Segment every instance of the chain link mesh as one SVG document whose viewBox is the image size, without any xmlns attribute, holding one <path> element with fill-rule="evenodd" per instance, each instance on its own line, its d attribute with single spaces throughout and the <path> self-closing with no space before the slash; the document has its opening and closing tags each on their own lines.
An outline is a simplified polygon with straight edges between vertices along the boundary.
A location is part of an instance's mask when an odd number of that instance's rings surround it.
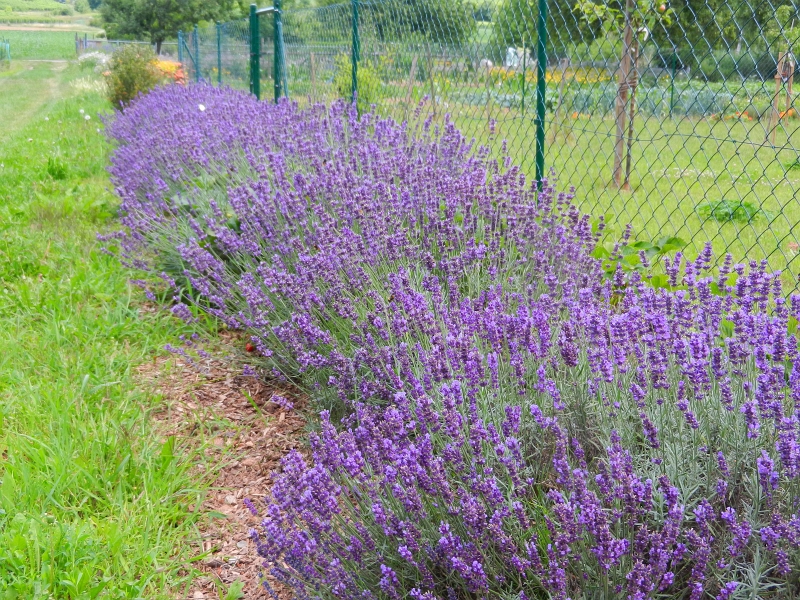
<svg viewBox="0 0 800 600">
<path fill-rule="evenodd" d="M 249 39 L 249 22 L 245 19 L 202 27 L 181 35 L 178 43 L 182 45 L 179 55 L 182 59 L 187 77 L 191 81 L 201 81 L 215 85 L 219 84 L 239 89 L 248 89 L 250 80 L 249 65 L 250 44 Z"/>
<path fill-rule="evenodd" d="M 792 88 L 797 65 L 793 52 L 800 35 L 800 4 L 793 0 L 598 0 L 587 1 L 547 0 L 546 129 L 545 160 L 563 185 L 575 185 L 583 210 L 606 219 L 608 239 L 618 239 L 629 223 L 635 240 L 653 243 L 676 236 L 686 241 L 689 253 L 697 253 L 710 240 L 718 257 L 730 252 L 736 260 L 767 260 L 795 289 L 800 268 L 799 252 L 800 122 Z M 530 176 L 534 176 L 538 3 L 531 0 L 500 0 L 480 5 L 462 0 L 358 0 L 357 28 L 353 27 L 353 2 L 282 12 L 286 92 L 296 102 L 327 102 L 338 97 L 350 97 L 355 83 L 359 107 L 401 119 L 430 118 L 439 123 L 447 113 L 465 134 L 510 157 Z M 248 59 L 247 22 L 237 22 L 237 34 L 226 33 L 226 69 L 242 65 L 237 81 L 246 83 Z M 271 96 L 274 53 L 272 17 L 261 18 L 263 97 Z M 204 79 L 213 80 L 213 27 L 200 34 L 200 64 Z M 354 38 L 359 50 L 356 81 L 351 74 Z"/>
</svg>

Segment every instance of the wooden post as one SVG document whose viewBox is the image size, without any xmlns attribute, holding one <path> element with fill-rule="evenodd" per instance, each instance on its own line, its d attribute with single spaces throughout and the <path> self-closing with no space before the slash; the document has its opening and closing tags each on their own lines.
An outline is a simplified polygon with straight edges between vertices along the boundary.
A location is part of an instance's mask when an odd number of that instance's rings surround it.
<svg viewBox="0 0 800 600">
<path fill-rule="evenodd" d="M 780 116 L 779 113 L 779 98 L 782 81 L 783 64 L 785 59 L 785 53 L 781 52 L 779 55 L 775 77 L 775 92 L 773 97 L 772 108 L 767 139 L 774 146 L 776 139 L 777 128 Z"/>
<path fill-rule="evenodd" d="M 785 84 L 787 93 L 786 104 L 786 114 L 787 118 L 791 106 L 793 89 L 793 78 L 796 65 L 794 57 L 787 48 L 787 51 L 780 53 L 777 66 L 775 78 L 776 86 L 772 104 L 772 109 L 767 136 L 767 140 L 774 146 L 776 142 L 777 127 L 780 123 L 779 98 L 782 88 Z"/>
<path fill-rule="evenodd" d="M 620 188 L 622 179 L 622 165 L 625 147 L 626 119 L 626 110 L 629 94 L 630 76 L 632 64 L 633 30 L 632 21 L 633 0 L 626 0 L 626 7 L 623 40 L 623 52 L 620 63 L 618 79 L 618 93 L 615 107 L 616 137 L 614 153 L 614 161 L 611 186 L 615 188 Z"/>
<path fill-rule="evenodd" d="M 311 94 L 314 101 L 317 101 L 316 78 L 316 63 L 315 56 L 314 52 L 310 52 L 310 74 L 311 88 L 312 92 Z"/>
<path fill-rule="evenodd" d="M 433 114 L 434 118 L 436 115 L 436 93 L 434 85 L 433 72 L 433 64 L 432 53 L 429 40 L 426 44 L 428 75 L 430 85 Z"/>
<path fill-rule="evenodd" d="M 560 114 L 563 103 L 565 83 L 570 62 L 569 58 L 564 58 L 559 61 L 561 68 L 561 79 L 559 83 L 559 96 L 554 115 L 554 124 L 552 136 L 552 142 L 555 142 L 558 132 L 561 128 L 562 123 Z"/>
<path fill-rule="evenodd" d="M 405 101 L 406 113 L 405 118 L 407 121 L 410 108 L 410 106 L 413 92 L 413 88 L 416 77 L 417 63 L 418 58 L 415 52 L 412 61 L 409 75 L 407 92 Z"/>
<path fill-rule="evenodd" d="M 634 42 L 634 46 L 632 63 L 632 76 L 630 80 L 630 102 L 628 126 L 627 152 L 626 159 L 625 176 L 622 189 L 626 190 L 630 190 L 630 175 L 632 164 L 632 146 L 634 130 L 634 123 L 636 100 L 636 92 L 638 85 L 638 74 L 637 70 L 638 58 L 638 43 Z"/>
</svg>

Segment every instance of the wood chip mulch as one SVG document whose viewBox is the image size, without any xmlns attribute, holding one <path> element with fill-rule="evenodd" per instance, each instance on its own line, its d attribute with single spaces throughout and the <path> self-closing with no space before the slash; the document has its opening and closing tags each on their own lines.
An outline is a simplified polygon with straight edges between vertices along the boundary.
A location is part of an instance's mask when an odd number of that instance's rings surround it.
<svg viewBox="0 0 800 600">
<path fill-rule="evenodd" d="M 220 357 L 220 352 L 214 351 L 210 358 L 187 358 L 177 355 L 161 356 L 137 368 L 141 383 L 163 399 L 163 408 L 154 414 L 164 437 L 175 436 L 178 444 L 191 454 L 193 450 L 199 477 L 211 477 L 214 484 L 198 509 L 204 513 L 194 555 L 205 555 L 204 559 L 194 564 L 204 573 L 183 598 L 195 600 L 224 597 L 231 584 L 244 583 L 243 600 L 271 598 L 259 581 L 263 574 L 263 560 L 257 554 L 248 532 L 260 522 L 243 505 L 243 498 L 251 498 L 258 507 L 269 490 L 272 472 L 278 469 L 280 460 L 292 449 L 305 450 L 307 446 L 303 410 L 307 402 L 302 394 L 286 384 L 242 375 L 241 363 Z M 223 350 L 244 347 L 244 342 L 232 333 L 222 337 Z M 291 592 L 266 575 L 281 600 L 292 599 Z M 294 408 L 287 410 L 271 400 L 280 395 L 293 403 Z"/>
</svg>

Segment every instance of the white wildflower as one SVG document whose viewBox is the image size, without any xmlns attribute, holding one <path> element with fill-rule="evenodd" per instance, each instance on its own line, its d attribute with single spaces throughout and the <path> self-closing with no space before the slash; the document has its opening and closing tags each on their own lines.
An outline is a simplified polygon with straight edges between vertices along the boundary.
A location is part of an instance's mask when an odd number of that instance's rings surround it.
<svg viewBox="0 0 800 600">
<path fill-rule="evenodd" d="M 199 103 L 198 108 L 201 112 L 204 111 L 205 111 L 206 107 L 202 104 L 200 104 Z"/>
</svg>

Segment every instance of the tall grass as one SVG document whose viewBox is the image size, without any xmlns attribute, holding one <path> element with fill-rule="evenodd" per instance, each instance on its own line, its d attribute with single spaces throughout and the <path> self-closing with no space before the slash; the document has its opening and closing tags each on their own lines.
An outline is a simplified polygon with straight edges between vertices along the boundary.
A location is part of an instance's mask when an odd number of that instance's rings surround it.
<svg viewBox="0 0 800 600">
<path fill-rule="evenodd" d="M 130 273 L 99 250 L 95 232 L 112 224 L 117 202 L 107 191 L 106 142 L 99 131 L 99 112 L 111 109 L 100 95 L 84 94 L 41 105 L 35 113 L 9 112 L 8 118 L 30 121 L 0 145 L 0 310 L 0 598 L 173 598 L 193 576 L 186 536 L 193 536 L 198 515 L 188 509 L 202 497 L 207 483 L 189 471 L 194 462 L 178 443 L 160 435 L 150 416 L 160 399 L 137 386 L 134 369 L 191 328 L 170 317 L 142 311 L 142 297 L 129 283 Z M 39 89 L 27 70 L 17 73 L 16 85 L 0 89 L 0 105 L 8 94 L 32 94 Z M 40 64 L 56 89 L 70 90 L 65 81 L 83 75 L 76 68 L 55 72 Z M 56 178 L 47 163 L 61 165 Z"/>
</svg>

